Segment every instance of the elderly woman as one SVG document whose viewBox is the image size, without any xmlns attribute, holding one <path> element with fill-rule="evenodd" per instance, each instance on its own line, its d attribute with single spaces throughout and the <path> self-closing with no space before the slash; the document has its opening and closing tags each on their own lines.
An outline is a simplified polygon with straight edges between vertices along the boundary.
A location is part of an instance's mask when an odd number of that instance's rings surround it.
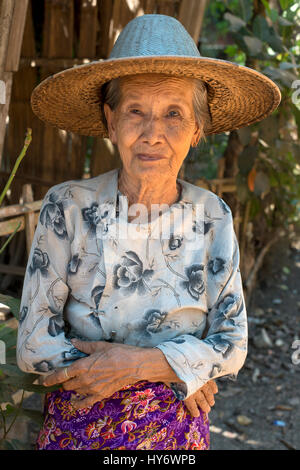
<svg viewBox="0 0 300 470">
<path fill-rule="evenodd" d="M 45 423 L 37 440 L 37 449 L 209 449 L 208 412 L 218 389 L 213 379 L 227 376 L 234 379 L 243 365 L 247 352 L 247 322 L 239 264 L 239 251 L 229 206 L 214 193 L 178 179 L 179 170 L 190 148 L 206 135 L 235 129 L 263 119 L 275 109 L 280 100 L 280 93 L 273 82 L 258 72 L 229 62 L 201 57 L 192 39 L 176 19 L 162 15 L 145 15 L 132 20 L 119 36 L 109 59 L 62 72 L 41 83 L 33 92 L 32 107 L 39 117 L 63 129 L 87 135 L 109 136 L 120 152 L 123 167 L 90 179 L 58 184 L 49 190 L 44 199 L 28 263 L 23 290 L 17 350 L 18 365 L 22 370 L 44 375 L 43 384 L 60 386 L 45 396 Z"/>
</svg>

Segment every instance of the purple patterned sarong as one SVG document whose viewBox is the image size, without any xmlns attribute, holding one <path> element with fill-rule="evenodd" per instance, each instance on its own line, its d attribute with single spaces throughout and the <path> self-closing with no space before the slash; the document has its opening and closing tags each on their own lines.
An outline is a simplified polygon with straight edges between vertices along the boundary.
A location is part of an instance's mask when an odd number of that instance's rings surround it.
<svg viewBox="0 0 300 470">
<path fill-rule="evenodd" d="M 37 439 L 36 450 L 42 450 L 185 450 L 209 450 L 209 423 L 207 414 L 201 411 L 199 418 L 192 418 L 183 401 L 177 399 L 170 388 L 161 382 L 154 383 L 146 381 L 141 381 L 132 386 L 128 386 L 113 394 L 110 398 L 100 401 L 89 407 L 75 410 L 70 402 L 70 398 L 80 397 L 76 392 L 60 390 L 46 394 L 45 403 L 45 421 Z"/>
</svg>

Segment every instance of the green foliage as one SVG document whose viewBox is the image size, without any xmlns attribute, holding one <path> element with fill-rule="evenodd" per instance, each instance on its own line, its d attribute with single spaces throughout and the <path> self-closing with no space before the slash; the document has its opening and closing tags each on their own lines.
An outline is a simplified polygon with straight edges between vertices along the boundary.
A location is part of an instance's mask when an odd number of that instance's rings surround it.
<svg viewBox="0 0 300 470">
<path fill-rule="evenodd" d="M 262 0 L 259 11 L 256 10 L 253 0 L 225 0 L 209 2 L 204 20 L 202 35 L 205 40 L 200 39 L 200 53 L 205 57 L 213 49 L 214 57 L 227 60 L 254 68 L 266 75 L 278 85 L 282 94 L 282 101 L 276 111 L 265 120 L 237 131 L 241 142 L 244 147 L 238 161 L 239 173 L 236 178 L 237 196 L 242 205 L 250 201 L 250 219 L 264 218 L 270 230 L 278 226 L 285 227 L 292 223 L 300 223 L 300 152 L 299 148 L 300 128 L 300 93 L 299 89 L 300 49 L 300 4 L 291 0 L 279 0 L 280 8 L 271 7 L 269 0 Z M 193 169 L 201 168 L 201 174 L 194 174 L 194 180 L 201 177 L 216 178 L 218 160 L 224 153 L 228 136 L 216 140 L 214 136 L 208 136 L 204 156 L 203 148 L 193 155 Z"/>
<path fill-rule="evenodd" d="M 16 363 L 16 355 L 17 329 L 2 322 L 0 325 L 0 343 L 5 345 L 5 364 L 0 364 L 0 449 L 9 450 L 21 450 L 25 448 L 26 444 L 20 440 L 8 438 L 9 433 L 19 416 L 27 417 L 41 425 L 43 420 L 42 413 L 34 410 L 22 408 L 25 390 L 27 391 L 44 394 L 53 390 L 57 389 L 57 386 L 48 388 L 36 384 L 37 375 L 25 373 L 19 369 Z M 8 181 L 0 195 L 0 205 L 3 200 L 10 186 L 18 167 L 25 155 L 28 147 L 31 141 L 31 130 L 29 129 L 26 136 L 24 146 L 18 158 Z M 19 320 L 20 300 L 6 295 L 0 294 L 0 302 L 10 307 L 15 318 Z M 15 403 L 14 396 L 20 389 L 23 394 L 19 403 Z M 7 241 L 0 251 L 1 252 L 12 238 L 12 235 Z"/>
<path fill-rule="evenodd" d="M 40 425 L 43 420 L 43 416 L 39 411 L 27 409 L 23 407 L 24 392 L 26 391 L 43 394 L 51 391 L 57 389 L 57 386 L 51 387 L 44 387 L 35 383 L 38 377 L 36 374 L 31 374 L 25 373 L 19 369 L 16 363 L 16 351 L 17 329 L 7 326 L 5 323 L 0 325 L 0 341 L 4 341 L 6 348 L 6 364 L 0 364 L 0 449 L 24 449 L 25 444 L 18 440 L 14 439 L 9 440 L 9 432 L 15 424 L 18 417 L 22 416 L 32 420 Z M 15 403 L 14 395 L 21 390 L 22 396 L 19 403 Z"/>
</svg>

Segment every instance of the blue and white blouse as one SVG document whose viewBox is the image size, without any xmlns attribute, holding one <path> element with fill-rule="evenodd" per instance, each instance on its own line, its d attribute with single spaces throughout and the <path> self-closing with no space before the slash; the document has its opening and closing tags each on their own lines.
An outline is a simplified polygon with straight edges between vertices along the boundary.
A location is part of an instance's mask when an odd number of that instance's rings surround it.
<svg viewBox="0 0 300 470">
<path fill-rule="evenodd" d="M 74 338 L 91 341 L 106 340 L 144 347 L 156 347 L 160 349 L 181 381 L 171 386 L 178 399 L 185 399 L 210 380 L 226 376 L 234 379 L 243 365 L 247 354 L 247 319 L 239 263 L 239 249 L 233 226 L 231 210 L 223 200 L 213 193 L 179 179 L 182 190 L 180 200 L 148 224 L 127 223 L 126 199 L 118 190 L 118 169 L 90 179 L 70 181 L 53 186 L 44 197 L 24 279 L 17 346 L 17 362 L 22 371 L 45 375 L 57 368 L 70 365 L 73 361 L 85 356 L 73 346 L 70 340 Z"/>
</svg>

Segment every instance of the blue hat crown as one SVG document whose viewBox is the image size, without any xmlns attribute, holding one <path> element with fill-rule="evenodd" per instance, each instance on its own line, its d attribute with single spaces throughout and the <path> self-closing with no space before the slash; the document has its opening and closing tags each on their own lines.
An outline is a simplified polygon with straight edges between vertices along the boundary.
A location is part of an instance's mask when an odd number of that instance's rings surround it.
<svg viewBox="0 0 300 470">
<path fill-rule="evenodd" d="M 135 18 L 129 22 L 119 35 L 111 52 L 109 59 L 136 57 L 159 56 L 182 56 L 199 58 L 201 56 L 193 39 L 180 22 L 173 17 L 156 14 L 147 14 Z"/>
</svg>

